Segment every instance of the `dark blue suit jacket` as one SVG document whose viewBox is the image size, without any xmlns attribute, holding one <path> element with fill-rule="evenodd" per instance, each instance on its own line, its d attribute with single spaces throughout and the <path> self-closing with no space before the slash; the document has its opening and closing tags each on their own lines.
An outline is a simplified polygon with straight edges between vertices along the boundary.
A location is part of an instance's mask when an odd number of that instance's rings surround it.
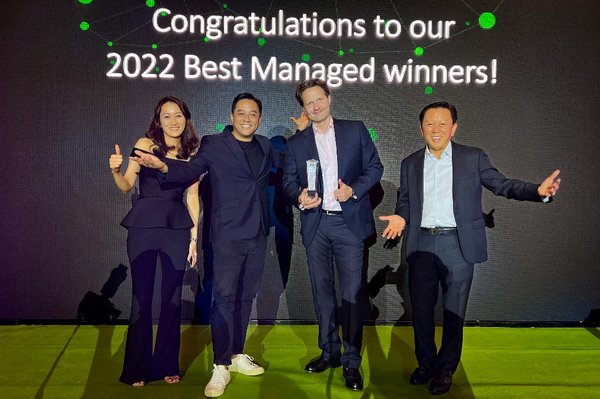
<svg viewBox="0 0 600 399">
<path fill-rule="evenodd" d="M 189 163 L 167 161 L 169 169 L 167 173 L 161 176 L 162 182 L 188 182 L 207 172 L 210 174 L 212 196 L 211 221 L 211 241 L 231 240 L 251 238 L 255 237 L 261 229 L 267 236 L 269 231 L 268 195 L 267 190 L 269 173 L 273 162 L 271 143 L 265 136 L 254 135 L 260 146 L 264 155 L 258 176 L 254 176 L 243 150 L 231 132 L 225 132 L 220 134 L 204 136 L 196 156 L 191 159 Z"/>
<path fill-rule="evenodd" d="M 536 189 L 539 185 L 505 177 L 493 166 L 485 152 L 481 149 L 462 145 L 452 142 L 453 188 L 453 207 L 461 250 L 466 261 L 470 263 L 480 263 L 487 260 L 487 242 L 485 232 L 485 222 L 482 211 L 482 186 L 497 195 L 512 199 L 532 201 L 542 201 Z M 423 174 L 425 149 L 421 149 L 402 160 L 400 183 L 395 213 L 403 217 L 406 221 L 407 226 L 405 232 L 407 258 L 418 250 L 418 234 L 422 218 L 423 190 Z"/>
<path fill-rule="evenodd" d="M 344 220 L 359 239 L 365 239 L 375 233 L 375 227 L 369 194 L 369 190 L 379 181 L 383 172 L 383 166 L 380 160 L 376 149 L 363 122 L 357 121 L 338 120 L 334 118 L 334 127 L 336 138 L 338 169 L 338 176 L 346 184 L 352 187 L 358 199 L 351 199 L 341 204 Z M 289 202 L 298 208 L 298 197 L 303 189 L 307 187 L 306 161 L 310 159 L 319 160 L 312 124 L 304 130 L 297 133 L 288 140 L 284 165 L 283 188 Z M 321 207 L 301 212 L 301 232 L 304 246 L 309 245 L 316 232 L 321 215 Z M 323 190 L 322 175 L 320 172 L 317 188 L 320 198 L 323 198 Z"/>
</svg>

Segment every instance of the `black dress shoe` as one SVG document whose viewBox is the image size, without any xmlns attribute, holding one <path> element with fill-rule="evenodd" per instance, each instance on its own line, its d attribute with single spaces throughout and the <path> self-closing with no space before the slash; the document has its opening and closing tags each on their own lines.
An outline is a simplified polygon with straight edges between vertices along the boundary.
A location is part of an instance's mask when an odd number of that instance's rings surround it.
<svg viewBox="0 0 600 399">
<path fill-rule="evenodd" d="M 409 382 L 413 385 L 422 385 L 428 383 L 432 376 L 432 374 L 430 370 L 423 368 L 419 367 L 414 370 L 414 371 L 411 376 Z"/>
<path fill-rule="evenodd" d="M 363 379 L 358 369 L 354 368 L 348 368 L 344 367 L 343 372 L 346 381 L 345 386 L 355 391 L 363 390 Z"/>
<path fill-rule="evenodd" d="M 324 371 L 329 368 L 335 368 L 341 366 L 341 362 L 339 359 L 331 360 L 325 359 L 322 355 L 317 358 L 310 361 L 305 367 L 305 371 L 311 373 L 319 373 Z"/>
<path fill-rule="evenodd" d="M 445 372 L 441 372 L 436 374 L 433 378 L 429 386 L 429 390 L 432 395 L 440 395 L 445 393 L 449 391 L 452 385 L 452 373 L 447 371 Z"/>
</svg>

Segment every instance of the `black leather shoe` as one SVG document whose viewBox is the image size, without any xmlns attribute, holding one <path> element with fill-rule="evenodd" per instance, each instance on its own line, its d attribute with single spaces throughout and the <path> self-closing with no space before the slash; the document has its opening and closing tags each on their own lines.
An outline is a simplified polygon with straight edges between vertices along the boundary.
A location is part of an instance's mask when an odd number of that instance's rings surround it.
<svg viewBox="0 0 600 399">
<path fill-rule="evenodd" d="M 340 367 L 342 362 L 338 359 L 334 360 L 327 360 L 322 355 L 317 358 L 310 361 L 305 367 L 305 371 L 311 373 L 318 373 L 322 372 L 331 367 L 332 368 Z"/>
<path fill-rule="evenodd" d="M 432 374 L 430 370 L 423 368 L 419 367 L 414 370 L 414 371 L 411 376 L 409 382 L 413 385 L 421 385 L 425 384 L 429 382 L 432 376 Z"/>
<path fill-rule="evenodd" d="M 445 372 L 440 372 L 435 375 L 432 380 L 429 386 L 429 390 L 432 395 L 440 395 L 445 393 L 449 391 L 452 385 L 452 373 L 447 371 Z"/>
<path fill-rule="evenodd" d="M 363 379 L 358 369 L 354 368 L 348 368 L 344 367 L 343 372 L 346 381 L 345 386 L 355 391 L 363 390 Z"/>
</svg>

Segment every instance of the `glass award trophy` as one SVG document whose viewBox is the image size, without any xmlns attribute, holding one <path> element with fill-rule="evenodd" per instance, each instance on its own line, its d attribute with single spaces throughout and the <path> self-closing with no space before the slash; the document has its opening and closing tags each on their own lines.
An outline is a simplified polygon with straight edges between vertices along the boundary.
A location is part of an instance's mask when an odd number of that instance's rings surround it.
<svg viewBox="0 0 600 399">
<path fill-rule="evenodd" d="M 308 196 L 312 198 L 316 197 L 317 191 L 316 186 L 317 188 L 318 165 L 319 161 L 312 159 L 306 161 L 306 166 L 308 185 Z"/>
</svg>

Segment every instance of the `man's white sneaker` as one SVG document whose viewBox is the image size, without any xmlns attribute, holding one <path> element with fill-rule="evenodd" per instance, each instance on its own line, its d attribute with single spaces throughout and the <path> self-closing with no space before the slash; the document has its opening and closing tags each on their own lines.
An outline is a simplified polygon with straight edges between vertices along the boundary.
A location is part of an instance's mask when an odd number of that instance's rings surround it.
<svg viewBox="0 0 600 399">
<path fill-rule="evenodd" d="M 215 364 L 213 369 L 211 378 L 205 388 L 204 392 L 205 396 L 211 398 L 222 396 L 227 385 L 231 381 L 230 373 L 227 366 Z"/>
<path fill-rule="evenodd" d="M 255 376 L 263 374 L 265 372 L 264 368 L 257 364 L 252 357 L 246 354 L 239 354 L 231 359 L 232 363 L 229 368 L 230 371 L 250 376 Z"/>
</svg>

